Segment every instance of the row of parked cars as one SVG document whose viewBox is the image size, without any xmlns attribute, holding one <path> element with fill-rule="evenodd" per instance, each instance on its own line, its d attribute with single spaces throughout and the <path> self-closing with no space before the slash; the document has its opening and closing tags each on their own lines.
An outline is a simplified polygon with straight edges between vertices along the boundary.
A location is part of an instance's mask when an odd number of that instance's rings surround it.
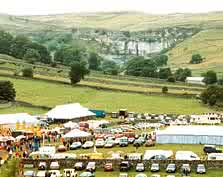
<svg viewBox="0 0 223 177">
<path fill-rule="evenodd" d="M 120 171 L 126 171 L 130 170 L 132 166 L 131 165 L 129 161 L 122 161 L 120 165 Z M 175 173 L 177 171 L 177 167 L 176 164 L 172 163 L 167 165 L 166 170 L 167 173 Z M 206 169 L 204 165 L 202 164 L 198 164 L 196 168 L 196 173 L 200 174 L 204 174 L 206 173 Z M 135 169 L 138 172 L 142 172 L 146 171 L 146 167 L 144 163 L 137 163 Z M 159 172 L 160 170 L 160 165 L 157 163 L 153 163 L 150 168 L 150 171 L 153 172 Z M 191 168 L 189 164 L 183 164 L 180 169 L 181 172 L 186 171 L 189 173 L 191 172 Z"/>
</svg>

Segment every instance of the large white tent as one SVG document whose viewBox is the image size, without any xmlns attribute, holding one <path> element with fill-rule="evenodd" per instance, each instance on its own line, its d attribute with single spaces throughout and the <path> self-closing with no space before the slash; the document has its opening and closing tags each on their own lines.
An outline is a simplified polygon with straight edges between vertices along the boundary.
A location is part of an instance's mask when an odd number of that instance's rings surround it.
<svg viewBox="0 0 223 177">
<path fill-rule="evenodd" d="M 78 129 L 74 129 L 72 130 L 66 134 L 65 133 L 64 138 L 84 138 L 92 136 L 91 135 L 91 134 L 84 131 L 82 131 Z"/>
<path fill-rule="evenodd" d="M 208 144 L 219 145 L 223 145 L 223 126 L 173 126 L 163 130 L 157 131 L 156 134 L 156 143 L 161 144 Z"/>
<path fill-rule="evenodd" d="M 46 114 L 47 117 L 56 120 L 66 121 L 75 120 L 79 120 L 80 118 L 91 117 L 95 116 L 96 115 L 92 112 L 88 110 L 89 109 L 82 106 L 78 103 L 72 103 L 74 104 L 59 105 L 54 108 L 48 112 Z"/>
<path fill-rule="evenodd" d="M 30 124 L 36 125 L 38 122 L 38 120 L 34 117 L 26 113 L 18 113 L 14 114 L 0 114 L 0 125 L 4 125 L 9 127 L 10 128 L 14 128 L 16 124 L 16 123 L 20 123 L 20 124 L 24 122 L 28 125 L 32 125 Z"/>
</svg>

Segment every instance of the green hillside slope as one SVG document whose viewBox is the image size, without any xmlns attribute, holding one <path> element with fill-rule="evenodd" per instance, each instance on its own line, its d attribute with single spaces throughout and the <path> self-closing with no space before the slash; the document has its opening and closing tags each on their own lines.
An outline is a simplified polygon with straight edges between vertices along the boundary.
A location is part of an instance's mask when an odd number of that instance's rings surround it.
<svg viewBox="0 0 223 177">
<path fill-rule="evenodd" d="M 179 66 L 183 67 L 187 67 L 192 69 L 196 75 L 200 75 L 200 73 L 205 71 L 209 69 L 212 69 L 218 72 L 223 74 L 223 29 L 209 29 L 211 30 L 206 30 L 199 33 L 191 38 L 186 40 L 175 47 L 175 48 L 168 52 L 169 57 L 170 57 L 169 61 L 169 65 L 174 68 L 178 68 Z M 201 64 L 189 64 L 191 57 L 193 53 L 198 53 L 202 55 L 205 59 L 204 60 Z"/>
</svg>

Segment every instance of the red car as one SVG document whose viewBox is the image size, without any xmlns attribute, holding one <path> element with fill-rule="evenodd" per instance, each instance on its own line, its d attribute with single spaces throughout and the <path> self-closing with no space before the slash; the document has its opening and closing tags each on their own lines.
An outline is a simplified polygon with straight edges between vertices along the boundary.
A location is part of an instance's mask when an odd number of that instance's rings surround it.
<svg viewBox="0 0 223 177">
<path fill-rule="evenodd" d="M 104 171 L 113 171 L 113 164 L 111 163 L 106 163 L 104 166 Z"/>
</svg>

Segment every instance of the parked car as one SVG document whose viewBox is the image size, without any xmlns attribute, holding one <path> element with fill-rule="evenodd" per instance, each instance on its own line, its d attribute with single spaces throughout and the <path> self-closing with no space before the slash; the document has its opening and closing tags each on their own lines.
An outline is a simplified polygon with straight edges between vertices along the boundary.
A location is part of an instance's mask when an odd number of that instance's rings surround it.
<svg viewBox="0 0 223 177">
<path fill-rule="evenodd" d="M 141 136 L 137 139 L 140 140 L 142 143 L 143 145 L 146 141 L 146 138 L 142 136 Z"/>
<path fill-rule="evenodd" d="M 80 146 L 82 145 L 81 142 L 73 142 L 70 147 L 70 150 L 75 150 L 82 147 Z"/>
<path fill-rule="evenodd" d="M 218 149 L 217 149 L 215 145 L 204 145 L 203 151 L 206 153 L 222 153 L 222 150 Z"/>
<path fill-rule="evenodd" d="M 176 171 L 176 164 L 171 164 L 173 163 L 169 164 L 168 165 L 166 169 L 166 172 L 169 173 L 175 173 Z"/>
<path fill-rule="evenodd" d="M 183 172 L 190 173 L 191 171 L 190 165 L 188 164 L 183 164 L 181 167 L 181 172 Z"/>
<path fill-rule="evenodd" d="M 144 172 L 145 170 L 145 165 L 142 163 L 137 163 L 136 167 L 136 171 L 139 172 Z"/>
<path fill-rule="evenodd" d="M 206 169 L 204 165 L 205 164 L 198 164 L 196 169 L 196 173 L 199 174 L 205 174 L 206 173 Z"/>
<path fill-rule="evenodd" d="M 130 137 L 129 139 L 128 137 L 128 142 L 131 144 L 133 144 L 135 140 L 135 138 L 134 137 Z"/>
<path fill-rule="evenodd" d="M 50 177 L 62 177 L 62 173 L 61 175 L 60 170 L 51 170 L 49 171 Z"/>
<path fill-rule="evenodd" d="M 139 173 L 141 174 L 138 174 L 134 177 L 147 177 L 147 175 L 143 173 Z"/>
<path fill-rule="evenodd" d="M 46 170 L 46 162 L 40 162 L 38 168 L 38 170 Z"/>
<path fill-rule="evenodd" d="M 151 170 L 150 168 L 151 172 L 157 172 L 161 169 L 160 168 L 158 163 L 153 163 L 151 166 Z"/>
<path fill-rule="evenodd" d="M 119 177 L 131 177 L 126 173 L 121 173 L 120 172 Z"/>
<path fill-rule="evenodd" d="M 36 172 L 35 177 L 45 177 L 47 172 L 48 171 L 43 170 L 45 171 L 40 170 L 42 171 L 37 171 L 37 174 Z"/>
<path fill-rule="evenodd" d="M 34 171 L 25 171 L 23 174 L 24 177 L 34 177 L 35 175 Z"/>
<path fill-rule="evenodd" d="M 96 175 L 94 173 L 90 172 L 84 172 L 80 174 L 80 177 L 94 177 Z"/>
<path fill-rule="evenodd" d="M 85 169 L 85 167 L 83 163 L 84 162 L 77 162 L 77 164 L 76 162 L 74 166 L 75 170 L 79 171 Z"/>
<path fill-rule="evenodd" d="M 95 144 L 91 141 L 86 141 L 82 146 L 83 149 L 88 149 L 93 147 L 94 145 Z"/>
<path fill-rule="evenodd" d="M 96 163 L 94 162 L 89 162 L 87 165 L 86 170 L 92 172 L 94 172 L 96 169 Z"/>
<path fill-rule="evenodd" d="M 136 139 L 133 144 L 133 146 L 138 147 L 142 145 L 143 143 L 140 139 Z"/>
<path fill-rule="evenodd" d="M 122 137 L 121 139 L 120 137 L 119 144 L 120 147 L 124 147 L 128 146 L 128 138 L 126 137 Z"/>
<path fill-rule="evenodd" d="M 64 152 L 68 149 L 63 145 L 59 145 L 58 149 L 56 150 L 59 152 Z"/>
<path fill-rule="evenodd" d="M 158 174 L 152 174 L 151 177 L 162 177 Z"/>
<path fill-rule="evenodd" d="M 104 146 L 106 148 L 110 148 L 114 147 L 115 143 L 114 140 L 110 140 L 106 142 Z"/>
<path fill-rule="evenodd" d="M 104 147 L 105 143 L 105 141 L 101 139 L 97 140 L 96 139 L 95 145 L 97 148 L 101 148 Z"/>
<path fill-rule="evenodd" d="M 77 172 L 75 172 L 75 169 L 64 169 L 64 177 L 77 177 Z"/>
<path fill-rule="evenodd" d="M 150 147 L 155 146 L 155 142 L 154 142 L 150 139 L 146 141 L 145 145 L 146 147 Z"/>
<path fill-rule="evenodd" d="M 59 163 L 56 161 L 52 162 L 51 161 L 50 168 L 52 170 L 59 170 L 60 168 Z"/>
<path fill-rule="evenodd" d="M 131 166 L 129 162 L 127 161 L 122 161 L 120 165 L 120 171 L 126 171 L 130 170 Z"/>
<path fill-rule="evenodd" d="M 111 163 L 106 163 L 104 166 L 104 171 L 113 171 L 113 164 Z"/>
</svg>

